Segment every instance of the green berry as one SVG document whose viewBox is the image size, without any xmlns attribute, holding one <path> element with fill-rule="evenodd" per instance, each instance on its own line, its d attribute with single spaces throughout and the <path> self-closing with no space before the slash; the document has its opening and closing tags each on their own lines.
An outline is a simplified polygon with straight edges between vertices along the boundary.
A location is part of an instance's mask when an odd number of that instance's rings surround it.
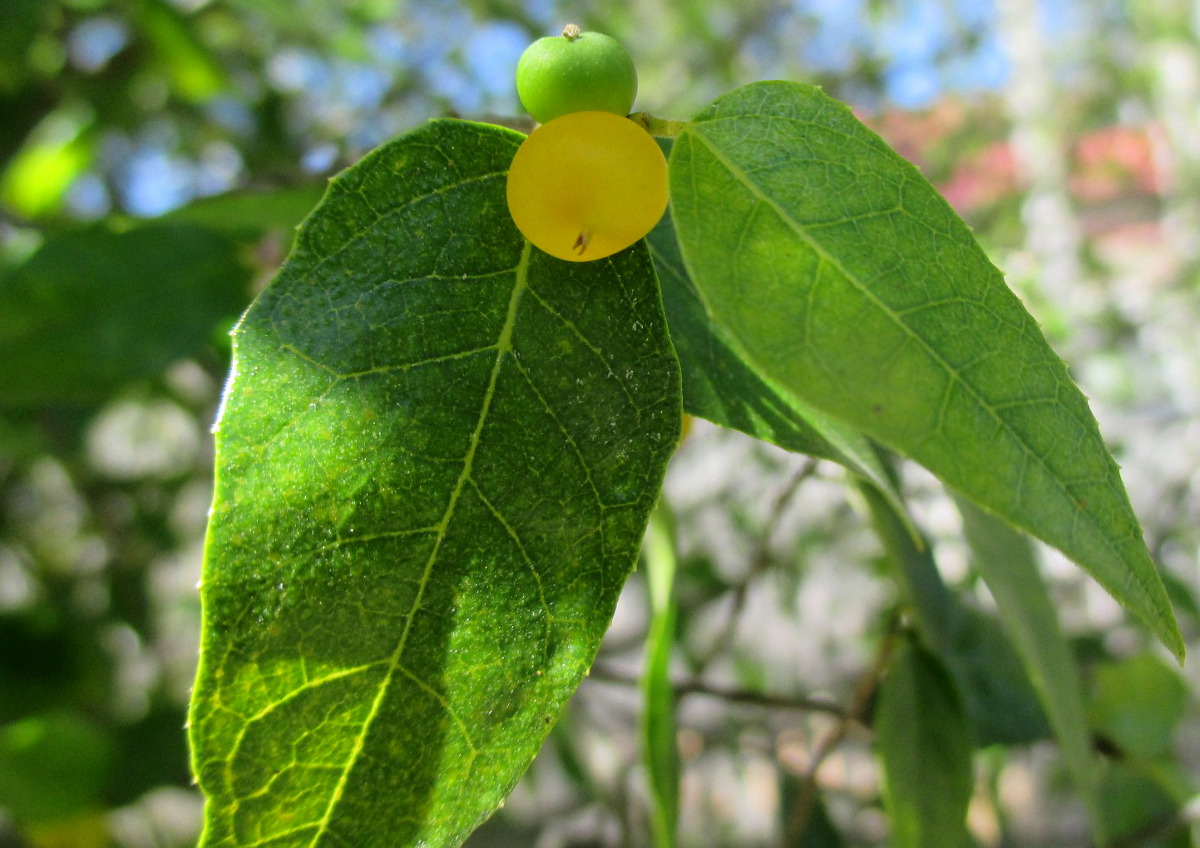
<svg viewBox="0 0 1200 848">
<path fill-rule="evenodd" d="M 615 39 L 597 32 L 581 32 L 578 26 L 570 24 L 564 28 L 562 37 L 541 37 L 526 49 L 519 60 L 516 72 L 516 88 L 522 104 L 535 120 L 543 124 L 562 115 L 579 111 L 604 111 L 624 116 L 630 112 L 637 92 L 637 76 L 633 61 L 626 49 Z"/>
</svg>

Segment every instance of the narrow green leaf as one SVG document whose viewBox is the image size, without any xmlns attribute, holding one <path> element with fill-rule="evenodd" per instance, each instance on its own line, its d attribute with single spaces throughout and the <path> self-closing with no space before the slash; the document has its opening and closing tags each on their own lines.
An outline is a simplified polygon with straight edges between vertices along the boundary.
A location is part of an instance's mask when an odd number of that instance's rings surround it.
<svg viewBox="0 0 1200 848">
<path fill-rule="evenodd" d="M 722 97 L 686 126 L 671 154 L 671 202 L 683 257 L 710 315 L 721 322 L 738 351 L 755 370 L 818 409 L 922 464 L 967 497 L 1065 552 L 1141 618 L 1178 657 L 1185 652 L 1174 615 L 1109 452 L 1085 400 L 1029 315 L 956 215 L 919 172 L 853 117 L 849 109 L 808 85 L 760 82 Z"/>
<path fill-rule="evenodd" d="M 1192 627 L 1200 627 L 1200 600 L 1189 582 L 1168 570 L 1162 570 L 1161 574 L 1168 594 L 1176 611 L 1177 615 L 1181 615 L 1187 619 Z"/>
<path fill-rule="evenodd" d="M 24 263 L 0 279 L 0 405 L 30 405 L 51 402 L 90 403 L 100 401 L 131 380 L 156 374 L 175 360 L 192 355 L 211 338 L 214 328 L 243 310 L 249 298 L 250 269 L 240 260 L 237 245 L 219 232 L 188 224 L 154 223 L 119 233 L 100 225 L 52 237 Z"/>
<path fill-rule="evenodd" d="M 670 678 L 670 660 L 675 641 L 677 610 L 674 595 L 674 581 L 677 564 L 673 529 L 665 506 L 661 502 L 649 523 L 643 555 L 650 606 L 650 619 L 645 648 L 645 666 L 642 677 L 642 685 L 644 708 L 642 722 L 643 759 L 650 785 L 652 829 L 656 848 L 671 848 L 675 843 L 679 801 L 680 761 L 676 742 L 675 697 Z"/>
<path fill-rule="evenodd" d="M 884 772 L 885 802 L 891 829 L 892 848 L 956 848 L 967 844 L 966 813 L 973 786 L 971 745 L 965 713 L 951 678 L 940 662 L 913 642 L 906 642 L 897 652 L 881 687 L 875 721 L 879 754 Z"/>
<path fill-rule="evenodd" d="M 300 232 L 294 253 L 235 330 L 235 362 L 217 432 L 217 486 L 204 563 L 202 657 L 191 714 L 193 761 L 207 804 L 204 846 L 455 846 L 496 809 L 533 757 L 591 663 L 636 555 L 681 423 L 679 379 L 649 256 L 642 246 L 595 263 L 561 263 L 531 249 L 514 229 L 505 203 L 505 174 L 521 135 L 482 124 L 441 120 L 385 145 L 338 178 Z"/>
<path fill-rule="evenodd" d="M 895 579 L 916 627 L 926 645 L 950 671 L 964 701 L 974 741 L 978 746 L 1023 744 L 1045 738 L 1050 731 L 1037 694 L 1014 647 L 994 617 L 967 603 L 947 586 L 941 576 L 930 545 L 920 535 L 914 539 L 911 523 L 900 517 L 882 495 L 865 483 L 858 488 L 866 503 L 875 528 L 895 564 Z"/>
<path fill-rule="evenodd" d="M 1013 639 L 1057 737 L 1065 764 L 1088 812 L 1095 833 L 1099 836 L 1100 814 L 1096 794 L 1097 761 L 1091 747 L 1090 733 L 1083 703 L 1081 680 L 1069 646 L 1059 626 L 1056 610 L 1040 574 L 1032 544 L 1029 539 L 998 519 L 982 511 L 964 499 L 957 500 L 963 520 L 964 534 L 972 552 L 972 562 L 985 581 L 999 609 L 1001 620 Z"/>
</svg>

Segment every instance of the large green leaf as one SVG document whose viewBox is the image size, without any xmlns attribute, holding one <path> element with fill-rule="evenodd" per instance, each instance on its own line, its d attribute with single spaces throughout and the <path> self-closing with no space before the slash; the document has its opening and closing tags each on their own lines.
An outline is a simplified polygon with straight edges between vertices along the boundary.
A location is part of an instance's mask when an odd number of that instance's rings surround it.
<svg viewBox="0 0 1200 848">
<path fill-rule="evenodd" d="M 680 385 L 649 255 L 643 245 L 594 263 L 563 263 L 531 249 L 515 231 L 505 204 L 505 174 L 521 135 L 486 125 L 442 120 L 385 145 L 338 178 L 299 234 L 296 250 L 235 331 L 235 363 L 217 433 L 217 487 L 204 564 L 202 657 L 191 716 L 194 765 L 208 802 L 205 846 L 455 846 L 504 800 L 590 665 L 637 552 L 681 423 Z"/>
<path fill-rule="evenodd" d="M 759 82 L 717 100 L 682 131 L 671 155 L 671 204 L 683 257 L 710 315 L 721 322 L 741 355 L 756 371 L 817 409 L 920 462 L 961 493 L 1069 555 L 1139 616 L 1180 657 L 1184 650 L 1174 616 L 1120 479 L 1087 404 L 1034 322 L 952 210 L 921 175 L 838 103 L 809 85 Z"/>
</svg>

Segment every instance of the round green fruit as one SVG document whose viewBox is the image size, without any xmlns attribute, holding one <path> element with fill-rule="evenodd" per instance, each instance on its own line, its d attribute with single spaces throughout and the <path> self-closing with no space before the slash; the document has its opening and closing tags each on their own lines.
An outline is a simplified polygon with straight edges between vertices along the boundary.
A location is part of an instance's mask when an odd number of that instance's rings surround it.
<svg viewBox="0 0 1200 848">
<path fill-rule="evenodd" d="M 517 93 L 524 107 L 536 121 L 545 123 L 565 114 L 581 111 L 602 111 L 624 116 L 630 112 L 637 92 L 637 76 L 632 57 L 618 41 L 601 33 L 580 31 L 576 25 L 567 25 L 561 37 L 541 37 L 526 49 L 519 60 L 516 72 Z"/>
<path fill-rule="evenodd" d="M 625 117 L 602 111 L 571 112 L 539 126 L 520 144 L 507 176 L 507 202 L 514 221 L 521 233 L 539 249 L 560 259 L 579 262 L 604 258 L 632 245 L 646 235 L 664 215 L 668 201 L 668 165 L 657 143 L 642 127 Z"/>
</svg>

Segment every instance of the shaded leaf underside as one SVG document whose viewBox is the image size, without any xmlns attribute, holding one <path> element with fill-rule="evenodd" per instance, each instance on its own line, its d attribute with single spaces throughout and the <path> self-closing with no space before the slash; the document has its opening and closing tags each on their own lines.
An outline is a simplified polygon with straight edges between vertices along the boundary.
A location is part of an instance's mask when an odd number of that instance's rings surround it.
<svg viewBox="0 0 1200 848">
<path fill-rule="evenodd" d="M 956 500 L 963 520 L 964 536 L 971 550 L 973 565 L 983 578 L 996 602 L 1001 618 L 1023 658 L 1046 714 L 1057 736 L 1064 762 L 1084 803 L 1096 834 L 1101 819 L 1096 801 L 1097 760 L 1091 746 L 1090 731 L 1083 702 L 1083 687 L 1070 647 L 1060 628 L 1054 603 L 1038 569 L 1033 542 L 1007 525 L 961 498 Z"/>
</svg>

